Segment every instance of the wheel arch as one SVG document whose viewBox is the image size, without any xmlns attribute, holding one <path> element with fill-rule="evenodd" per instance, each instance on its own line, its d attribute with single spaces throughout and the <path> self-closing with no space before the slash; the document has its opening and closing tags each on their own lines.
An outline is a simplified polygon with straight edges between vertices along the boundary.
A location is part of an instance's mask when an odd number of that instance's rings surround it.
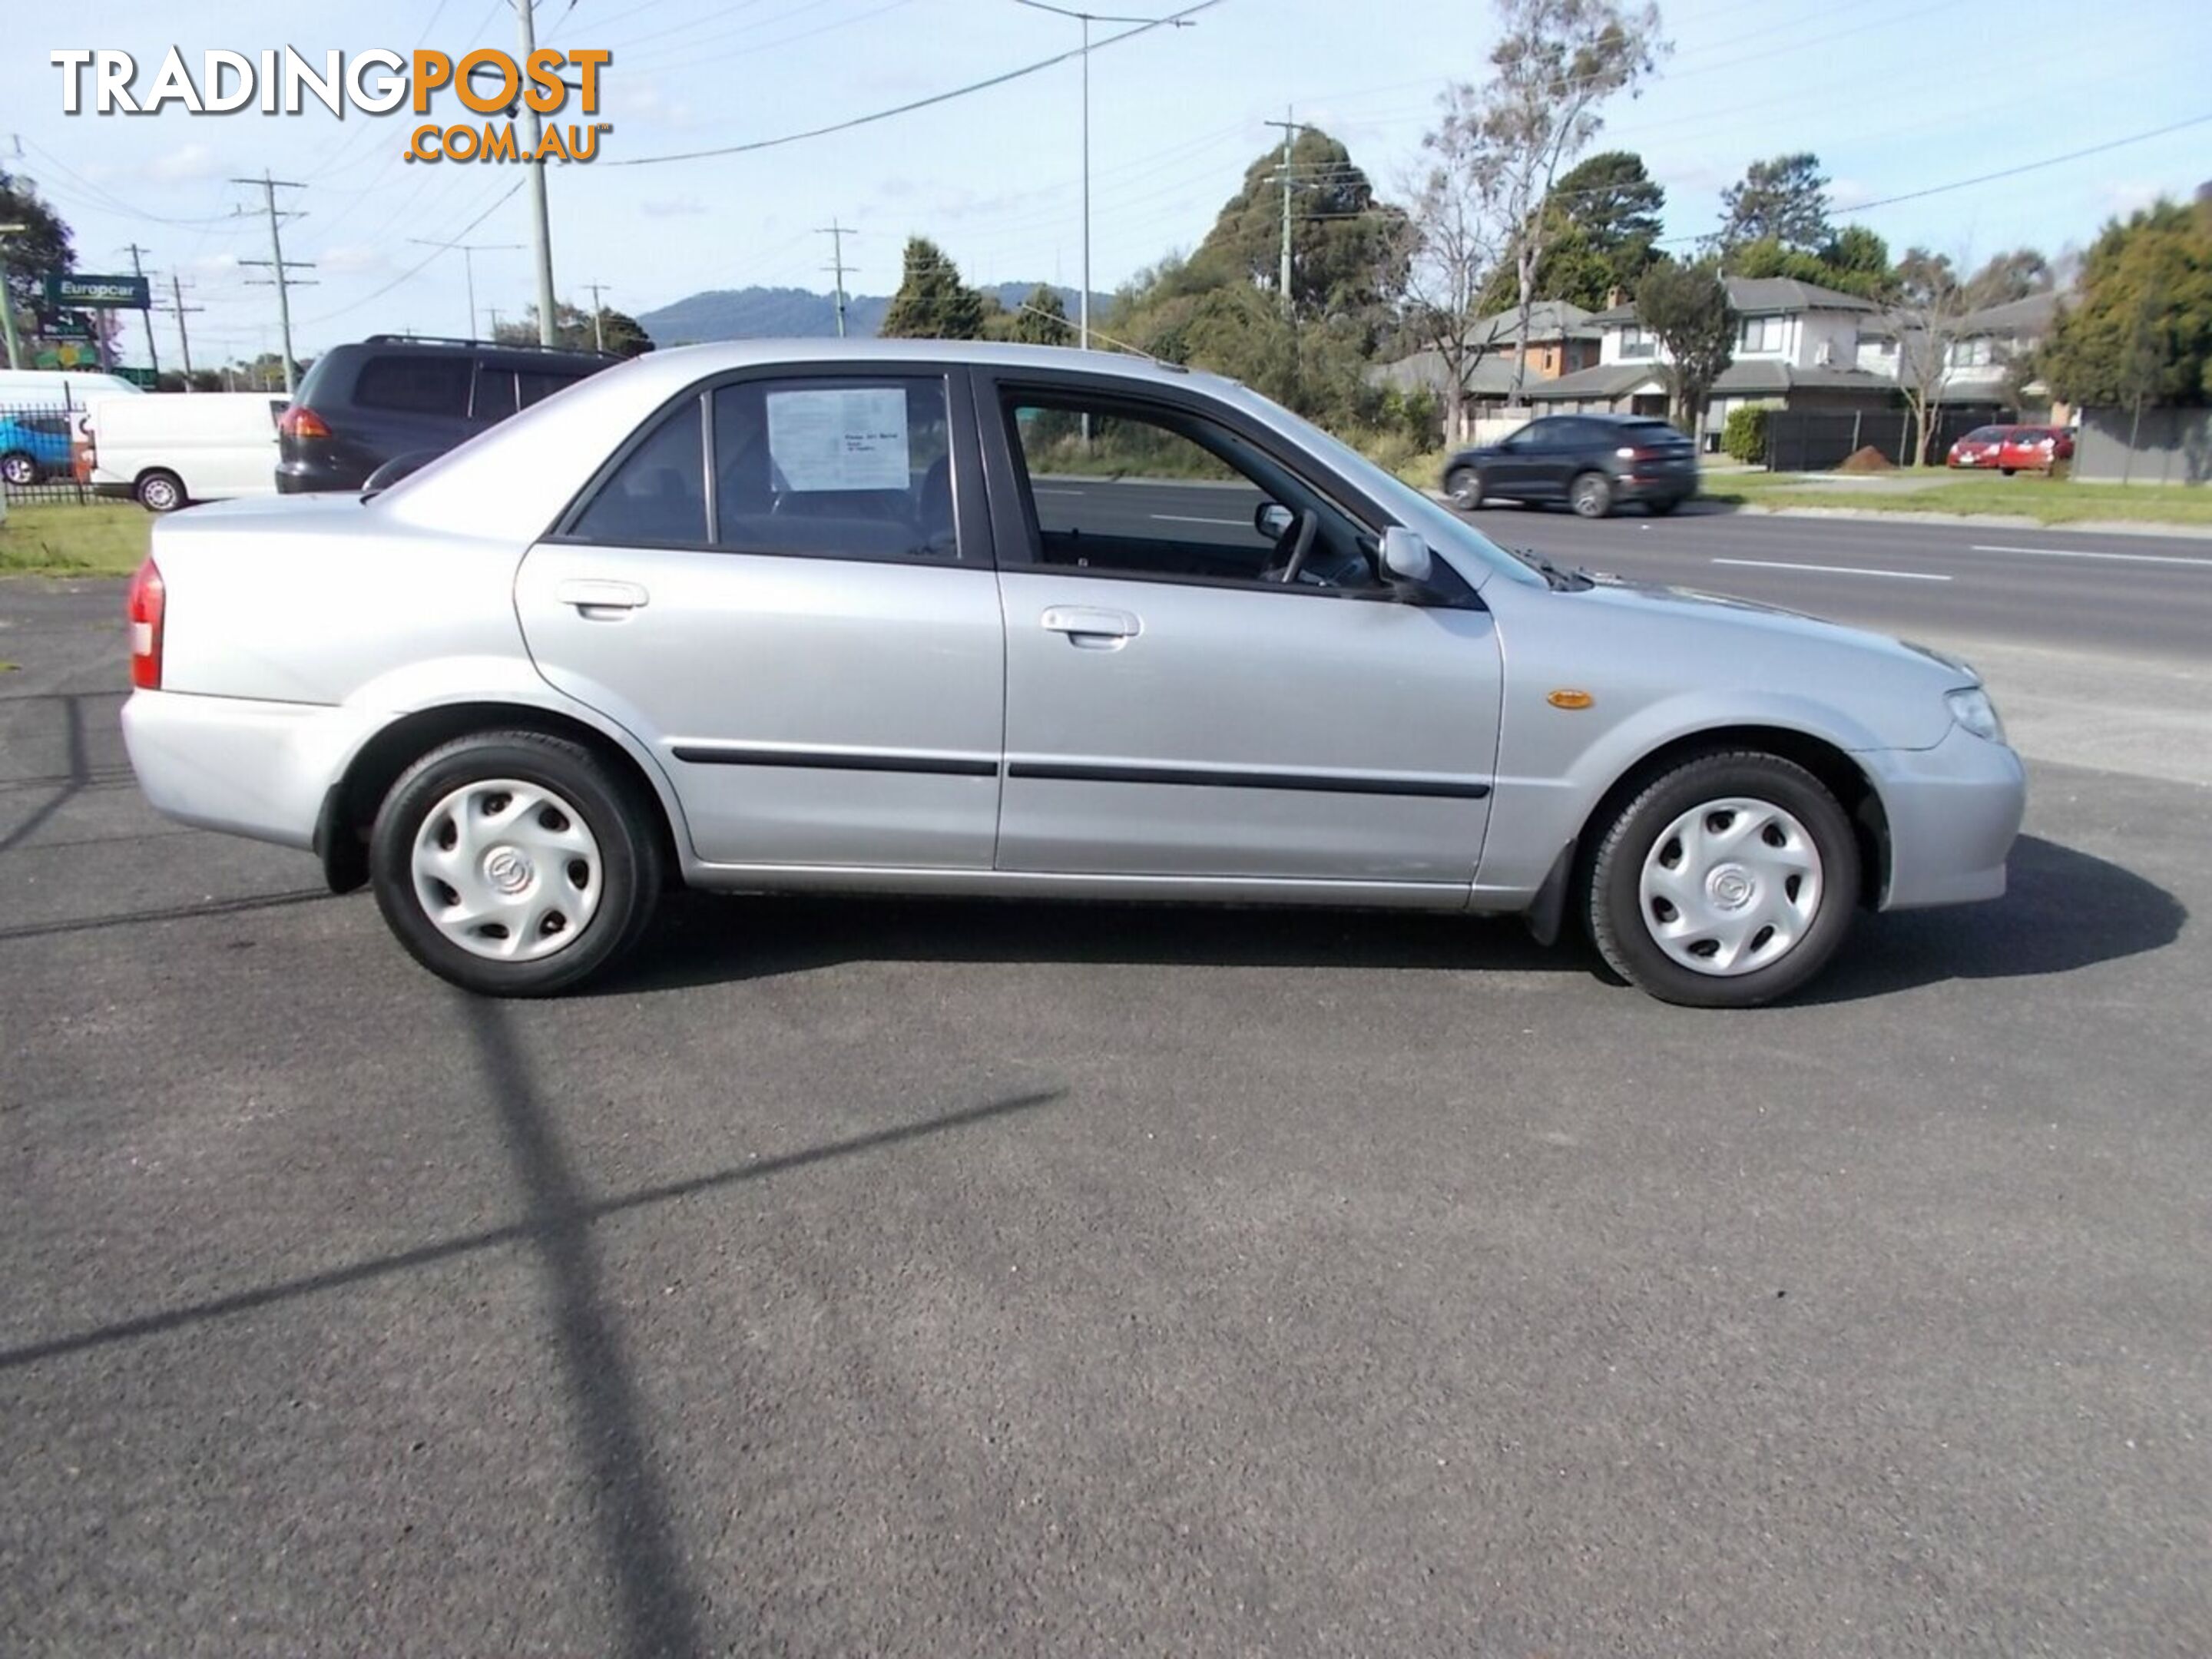
<svg viewBox="0 0 2212 1659">
<path fill-rule="evenodd" d="M 369 879 L 368 839 L 379 807 L 393 784 L 413 762 L 443 744 L 476 732 L 529 730 L 574 741 L 600 761 L 642 810 L 649 808 L 667 872 L 680 881 L 684 861 L 678 832 L 680 808 L 663 781 L 654 777 L 645 761 L 616 736 L 577 716 L 526 703 L 479 700 L 435 705 L 404 714 L 377 730 L 357 750 L 325 797 L 313 836 L 313 848 L 322 861 L 326 881 L 333 892 L 348 892 L 365 885 Z"/>
<path fill-rule="evenodd" d="M 1858 842 L 1862 871 L 1860 903 L 1869 909 L 1878 905 L 1890 879 L 1891 828 L 1875 781 L 1846 749 L 1814 733 L 1781 726 L 1745 723 L 1709 727 L 1677 735 L 1644 753 L 1613 781 L 1585 815 L 1556 871 L 1577 884 L 1586 879 L 1605 825 L 1657 776 L 1704 754 L 1739 750 L 1763 751 L 1800 766 L 1817 778 L 1841 804 Z"/>
</svg>

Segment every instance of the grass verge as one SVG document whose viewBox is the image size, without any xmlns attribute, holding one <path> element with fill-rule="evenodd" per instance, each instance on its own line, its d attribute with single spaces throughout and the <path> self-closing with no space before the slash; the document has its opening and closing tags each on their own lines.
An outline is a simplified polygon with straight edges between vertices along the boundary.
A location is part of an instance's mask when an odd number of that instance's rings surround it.
<svg viewBox="0 0 2212 1659">
<path fill-rule="evenodd" d="M 147 555 L 153 518 L 142 508 L 131 504 L 11 503 L 4 522 L 0 522 L 0 574 L 62 576 L 131 574 Z"/>
<path fill-rule="evenodd" d="M 1843 508 L 1876 513 L 1926 513 L 2022 516 L 2048 526 L 2090 521 L 2212 526 L 2212 489 L 2177 485 L 2128 485 L 2080 483 L 2025 474 L 2008 478 L 1972 474 L 1929 475 L 1908 471 L 1883 477 L 1909 481 L 1918 487 L 1905 489 L 1884 487 L 1881 479 L 1865 485 L 1808 483 L 1795 474 L 1736 473 L 1712 480 L 1705 498 L 1725 504 L 1786 507 Z"/>
</svg>

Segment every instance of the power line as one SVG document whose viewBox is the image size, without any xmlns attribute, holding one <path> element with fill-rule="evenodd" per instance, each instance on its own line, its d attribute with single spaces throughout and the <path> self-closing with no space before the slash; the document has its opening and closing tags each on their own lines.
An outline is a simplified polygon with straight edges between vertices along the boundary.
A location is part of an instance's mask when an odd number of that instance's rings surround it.
<svg viewBox="0 0 2212 1659">
<path fill-rule="evenodd" d="M 417 275 L 439 256 L 434 251 L 422 260 L 370 293 L 319 317 L 307 319 L 307 326 L 317 326 L 372 302 Z M 496 210 L 521 189 L 523 181 L 518 179 L 501 192 L 457 234 L 456 240 L 464 239 Z"/>
<path fill-rule="evenodd" d="M 1221 0 L 1200 0 L 1184 9 L 1097 41 L 1086 49 L 1079 47 L 969 84 L 882 110 L 810 130 L 743 143 L 652 156 L 612 159 L 600 164 L 606 167 L 630 167 L 674 162 L 757 151 L 847 131 L 963 97 L 1019 79 L 1085 55 L 1085 50 L 1097 51 L 1162 27 L 1169 27 L 1219 3 Z"/>
</svg>

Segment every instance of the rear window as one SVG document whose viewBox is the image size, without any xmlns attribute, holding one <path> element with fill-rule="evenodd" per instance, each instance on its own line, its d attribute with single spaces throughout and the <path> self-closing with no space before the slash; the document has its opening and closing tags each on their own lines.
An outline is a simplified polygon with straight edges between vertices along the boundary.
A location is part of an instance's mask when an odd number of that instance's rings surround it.
<svg viewBox="0 0 2212 1659">
<path fill-rule="evenodd" d="M 1668 422 L 1653 420 L 1624 423 L 1620 430 L 1624 441 L 1634 443 L 1661 445 L 1673 443 L 1687 444 L 1690 441 Z"/>
<path fill-rule="evenodd" d="M 388 354 L 373 357 L 362 367 L 356 380 L 353 402 L 362 407 L 402 412 L 463 417 L 468 414 L 472 362 L 467 357 L 422 354 Z"/>
</svg>

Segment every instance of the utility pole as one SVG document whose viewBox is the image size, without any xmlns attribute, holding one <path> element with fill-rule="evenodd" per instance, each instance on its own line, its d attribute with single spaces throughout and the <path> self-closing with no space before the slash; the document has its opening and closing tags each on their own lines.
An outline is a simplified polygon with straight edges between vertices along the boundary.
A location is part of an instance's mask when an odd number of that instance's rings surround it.
<svg viewBox="0 0 2212 1659">
<path fill-rule="evenodd" d="M 7 286 L 8 269 L 6 253 L 8 238 L 26 229 L 26 225 L 19 222 L 0 224 L 0 328 L 3 328 L 9 368 L 16 369 L 22 368 L 21 346 L 11 294 Z"/>
<path fill-rule="evenodd" d="M 603 318 L 604 309 L 600 297 L 603 291 L 608 285 L 594 282 L 583 285 L 592 296 L 592 323 L 596 350 L 605 353 Z"/>
<path fill-rule="evenodd" d="M 158 389 L 160 369 L 157 347 L 151 319 L 152 309 L 149 287 L 148 305 L 142 308 L 142 323 L 146 335 L 150 368 L 155 378 L 155 389 Z M 150 250 L 143 248 L 134 241 L 125 249 L 132 258 L 134 272 L 143 282 L 144 275 L 141 258 L 143 253 Z"/>
<path fill-rule="evenodd" d="M 550 348 L 556 343 L 555 299 L 544 161 L 538 155 L 542 141 L 542 119 L 526 97 L 520 101 L 532 159 L 529 163 L 537 281 L 539 342 Z M 519 63 L 526 65 L 536 50 L 533 0 L 513 0 L 518 17 L 520 44 Z"/>
<path fill-rule="evenodd" d="M 817 234 L 830 234 L 833 240 L 833 263 L 827 268 L 835 273 L 836 312 L 838 337 L 847 337 L 847 299 L 844 278 L 846 269 L 842 258 L 842 237 L 848 234 L 859 234 L 857 231 L 844 227 L 834 217 L 831 227 L 817 228 Z"/>
<path fill-rule="evenodd" d="M 301 282 L 289 276 L 289 270 L 315 269 L 312 263 L 286 260 L 281 244 L 281 223 L 283 219 L 304 216 L 297 213 L 278 212 L 274 191 L 278 188 L 304 189 L 302 183 L 274 180 L 265 170 L 261 179 L 233 178 L 232 184 L 258 185 L 263 190 L 270 235 L 272 258 L 269 260 L 240 260 L 241 265 L 271 268 L 270 280 L 248 279 L 253 285 L 273 285 L 277 289 L 284 388 L 289 398 L 296 392 L 296 374 L 289 303 L 289 291 L 291 287 L 314 285 L 312 281 Z"/>
<path fill-rule="evenodd" d="M 1079 21 L 1081 26 L 1082 272 L 1079 301 L 1079 346 L 1089 349 L 1091 286 L 1090 178 L 1090 76 L 1091 26 L 1094 21 L 1180 27 L 1194 27 L 1188 19 L 1177 16 L 1164 18 L 1088 13 L 1048 3 L 1043 0 L 1016 0 L 1016 3 Z"/>
<path fill-rule="evenodd" d="M 489 307 L 487 311 L 491 325 L 490 339 L 496 341 L 500 326 L 500 313 L 497 307 Z"/>
<path fill-rule="evenodd" d="M 183 362 L 184 389 L 188 393 L 193 391 L 192 369 L 185 318 L 188 313 L 198 313 L 204 310 L 204 307 L 197 306 L 186 307 L 183 301 L 180 280 L 173 270 L 172 276 L 173 304 L 170 308 L 175 316 L 179 332 L 179 346 Z"/>
<path fill-rule="evenodd" d="M 473 288 L 472 254 L 477 251 L 520 251 L 522 245 L 515 244 L 487 245 L 437 241 L 410 238 L 410 241 L 417 245 L 463 252 L 465 262 L 465 274 L 470 319 L 468 337 L 477 339 L 477 309 Z"/>
<path fill-rule="evenodd" d="M 1304 128 L 1294 120 L 1294 111 L 1286 106 L 1286 118 L 1281 122 L 1268 121 L 1262 124 L 1282 128 L 1285 134 L 1279 173 L 1283 190 L 1280 259 L 1279 286 L 1282 309 L 1286 319 L 1292 315 L 1292 196 L 1295 186 L 1291 167 L 1292 148 L 1297 133 Z"/>
</svg>

